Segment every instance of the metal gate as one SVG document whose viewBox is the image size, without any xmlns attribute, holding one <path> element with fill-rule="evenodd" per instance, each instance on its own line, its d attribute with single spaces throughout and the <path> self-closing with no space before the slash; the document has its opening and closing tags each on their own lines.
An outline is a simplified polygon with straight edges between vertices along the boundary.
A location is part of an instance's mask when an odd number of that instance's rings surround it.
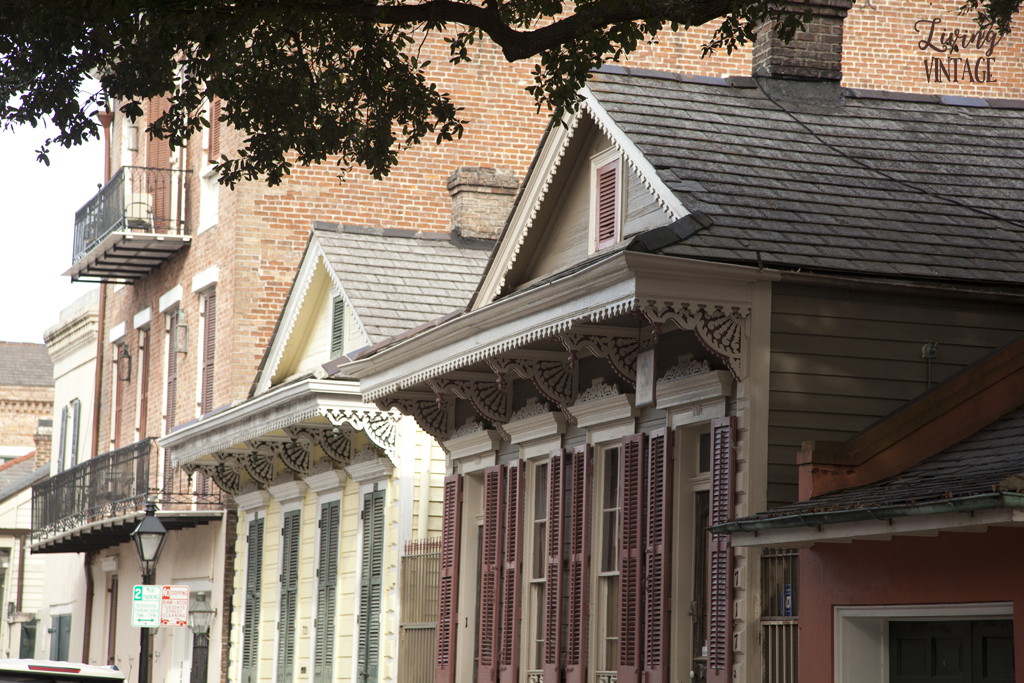
<svg viewBox="0 0 1024 683">
<path fill-rule="evenodd" d="M 764 548 L 761 559 L 761 633 L 762 683 L 798 683 L 798 603 L 797 596 L 798 574 L 798 550 L 789 548 Z"/>
<path fill-rule="evenodd" d="M 441 546 L 441 538 L 430 538 L 407 542 L 401 562 L 401 604 L 400 639 L 397 683 L 416 683 L 433 680 L 438 612 L 439 581 Z"/>
</svg>

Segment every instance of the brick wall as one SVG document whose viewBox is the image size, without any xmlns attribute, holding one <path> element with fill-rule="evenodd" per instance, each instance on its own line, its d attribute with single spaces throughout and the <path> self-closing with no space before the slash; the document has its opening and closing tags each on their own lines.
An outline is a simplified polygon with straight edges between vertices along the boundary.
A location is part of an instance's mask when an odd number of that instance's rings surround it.
<svg viewBox="0 0 1024 683">
<path fill-rule="evenodd" d="M 181 307 L 190 328 L 192 350 L 201 331 L 198 296 L 191 292 L 191 278 L 211 265 L 219 266 L 214 407 L 245 399 L 291 284 L 313 220 L 420 230 L 449 231 L 452 221 L 448 179 L 458 167 L 485 167 L 523 179 L 548 119 L 548 112 L 539 112 L 523 89 L 529 82 L 533 61 L 508 65 L 495 46 L 480 40 L 472 63 L 453 67 L 447 60 L 444 41 L 436 37 L 424 41 L 420 57 L 432 60 L 432 74 L 465 110 L 469 125 L 463 139 L 437 147 L 431 141 L 405 152 L 389 177 L 376 182 L 365 172 L 355 168 L 340 182 L 334 163 L 295 169 L 280 186 L 271 189 L 258 182 L 243 182 L 233 191 L 219 189 L 217 226 L 195 236 L 191 246 L 137 284 L 115 291 L 108 285 L 106 329 L 125 320 L 131 354 L 137 356 L 138 334 L 132 327 L 131 316 L 150 305 L 153 311 L 148 435 L 160 435 L 165 375 L 163 316 L 156 311 L 158 297 L 180 283 L 184 291 Z M 1024 50 L 1016 35 L 1004 40 L 994 51 L 995 84 L 926 83 L 914 22 L 939 16 L 950 25 L 957 23 L 953 12 L 923 0 L 867 0 L 856 3 L 845 22 L 842 84 L 853 87 L 998 97 L 1021 96 Z M 751 72 L 751 47 L 705 59 L 700 58 L 700 46 L 711 34 L 712 26 L 686 32 L 662 34 L 655 43 L 642 45 L 624 65 L 712 76 L 747 75 Z M 178 423 L 196 417 L 195 389 L 201 366 L 197 352 L 179 355 Z M 202 139 L 198 135 L 183 158 L 190 175 L 188 214 L 194 226 L 200 210 L 200 172 L 203 167 Z M 100 445 L 109 444 L 112 349 L 104 344 Z M 137 365 L 131 383 L 120 383 L 127 391 L 119 445 L 134 441 Z M 145 135 L 137 152 L 122 159 L 124 120 L 115 119 L 113 165 L 145 162 Z M 222 137 L 222 150 L 229 155 L 240 143 L 240 134 L 227 130 Z"/>
<path fill-rule="evenodd" d="M 53 411 L 54 391 L 52 387 L 12 386 L 0 386 L 0 446 L 21 447 L 35 447 L 35 436 L 37 432 L 39 419 L 52 419 Z"/>
</svg>

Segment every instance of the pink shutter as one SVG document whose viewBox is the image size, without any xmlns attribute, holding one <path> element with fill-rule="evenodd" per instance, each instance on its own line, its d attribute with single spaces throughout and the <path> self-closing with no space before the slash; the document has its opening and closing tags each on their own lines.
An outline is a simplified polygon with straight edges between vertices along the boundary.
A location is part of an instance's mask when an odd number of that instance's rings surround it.
<svg viewBox="0 0 1024 683">
<path fill-rule="evenodd" d="M 586 683 L 587 644 L 589 611 L 588 592 L 588 558 L 590 542 L 591 470 L 592 465 L 591 446 L 585 445 L 574 448 L 570 467 L 572 491 L 570 499 L 571 512 L 569 534 L 569 578 L 568 631 L 566 647 L 566 683 Z"/>
<path fill-rule="evenodd" d="M 479 595 L 478 656 L 478 683 L 493 683 L 497 680 L 499 633 L 500 623 L 499 619 L 501 570 L 501 549 L 500 536 L 502 521 L 502 502 L 504 491 L 503 478 L 504 468 L 501 464 L 485 468 L 484 472 L 482 546 L 481 551 L 481 582 Z"/>
<path fill-rule="evenodd" d="M 645 438 L 642 433 L 623 437 L 620 479 L 622 490 L 620 521 L 619 576 L 619 657 L 617 672 L 617 683 L 639 683 L 642 660 L 642 589 L 643 521 L 643 473 Z"/>
<path fill-rule="evenodd" d="M 517 461 L 508 465 L 506 476 L 505 512 L 504 575 L 501 626 L 501 645 L 499 651 L 499 683 L 516 683 L 518 678 L 519 642 L 521 611 L 521 584 L 524 470 L 523 461 Z"/>
<path fill-rule="evenodd" d="M 457 628 L 457 604 L 459 553 L 461 528 L 462 476 L 458 474 L 445 476 L 444 486 L 442 530 L 442 549 L 440 564 L 437 641 L 434 683 L 455 683 L 455 663 Z"/>
<path fill-rule="evenodd" d="M 669 610 L 671 579 L 670 566 L 671 560 L 672 468 L 673 454 L 670 429 L 664 428 L 649 433 L 647 465 L 647 506 L 645 573 L 646 580 L 645 595 L 644 663 L 645 683 L 668 683 L 669 645 Z"/>
<path fill-rule="evenodd" d="M 732 641 L 733 560 L 729 535 L 712 533 L 709 546 L 709 581 L 707 682 L 712 683 L 725 683 L 731 680 Z M 736 417 L 713 419 L 711 423 L 712 457 L 710 515 L 710 526 L 730 521 L 733 515 L 735 476 L 735 439 Z"/>
<path fill-rule="evenodd" d="M 561 653 L 562 640 L 561 625 L 562 583 L 563 517 L 564 468 L 565 450 L 559 449 L 550 453 L 548 473 L 549 480 L 547 528 L 546 577 L 545 596 L 543 678 L 544 683 L 560 683 Z"/>
<path fill-rule="evenodd" d="M 617 243 L 618 231 L 619 201 L 618 181 L 620 162 L 616 160 L 597 169 L 596 205 L 595 212 L 596 219 L 595 234 L 596 249 L 600 249 Z"/>
</svg>

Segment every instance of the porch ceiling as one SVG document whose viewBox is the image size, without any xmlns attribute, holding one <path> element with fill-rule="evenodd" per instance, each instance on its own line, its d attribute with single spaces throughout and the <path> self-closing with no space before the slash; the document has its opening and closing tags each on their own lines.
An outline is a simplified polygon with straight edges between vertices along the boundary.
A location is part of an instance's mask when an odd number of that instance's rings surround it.
<svg viewBox="0 0 1024 683">
<path fill-rule="evenodd" d="M 131 542 L 130 536 L 146 513 L 142 510 L 124 516 L 104 519 L 72 530 L 33 542 L 30 547 L 33 554 L 54 553 L 67 553 L 95 551 Z M 160 511 L 156 515 L 169 531 L 192 528 L 222 519 L 223 510 Z"/>
<path fill-rule="evenodd" d="M 124 232 L 112 232 L 62 275 L 71 277 L 73 281 L 102 282 L 132 282 L 147 275 L 190 243 L 192 238 L 188 235 Z"/>
</svg>

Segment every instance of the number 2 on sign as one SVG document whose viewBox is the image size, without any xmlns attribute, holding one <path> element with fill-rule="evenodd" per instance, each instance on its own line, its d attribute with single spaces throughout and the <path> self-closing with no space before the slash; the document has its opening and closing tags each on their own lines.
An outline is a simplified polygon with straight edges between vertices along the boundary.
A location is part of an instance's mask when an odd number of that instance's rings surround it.
<svg viewBox="0 0 1024 683">
<path fill-rule="evenodd" d="M 133 600 L 142 600 L 142 586 L 135 586 L 134 589 Z"/>
</svg>

